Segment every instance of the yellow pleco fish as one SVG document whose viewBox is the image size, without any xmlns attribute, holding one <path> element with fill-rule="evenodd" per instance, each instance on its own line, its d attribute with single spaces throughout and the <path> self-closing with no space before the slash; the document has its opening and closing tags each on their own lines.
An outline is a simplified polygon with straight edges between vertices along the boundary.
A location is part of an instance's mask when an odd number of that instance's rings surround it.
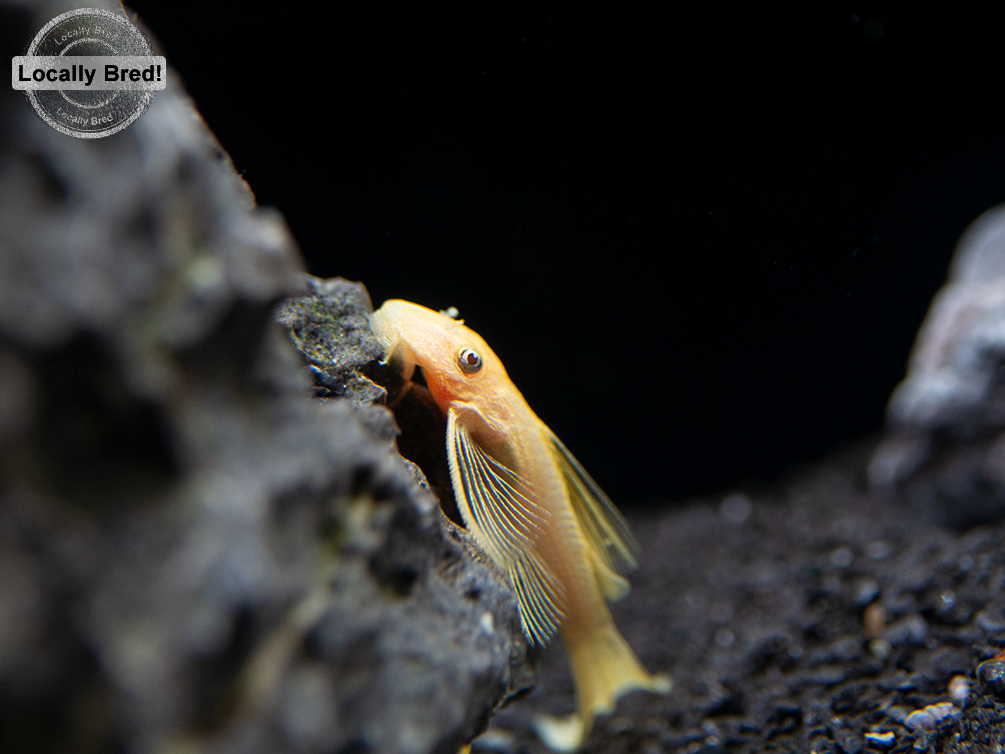
<svg viewBox="0 0 1005 754">
<path fill-rule="evenodd" d="M 522 630 L 531 641 L 544 645 L 559 628 L 570 658 L 577 698 L 577 713 L 564 721 L 543 717 L 536 726 L 543 741 L 554 749 L 569 751 L 579 747 L 591 729 L 595 715 L 612 713 L 618 696 L 636 688 L 665 694 L 671 686 L 668 676 L 649 676 L 615 626 L 604 599 L 619 599 L 629 591 L 628 582 L 615 571 L 614 557 L 627 567 L 636 567 L 636 546 L 627 524 L 608 498 L 551 430 L 537 417 L 508 376 L 500 360 L 480 336 L 455 319 L 413 303 L 390 299 L 371 315 L 371 327 L 385 349 L 387 359 L 400 359 L 408 379 L 417 365 L 422 368 L 430 395 L 447 416 L 447 454 L 452 486 L 463 521 L 480 547 L 509 577 L 518 599 Z"/>
</svg>

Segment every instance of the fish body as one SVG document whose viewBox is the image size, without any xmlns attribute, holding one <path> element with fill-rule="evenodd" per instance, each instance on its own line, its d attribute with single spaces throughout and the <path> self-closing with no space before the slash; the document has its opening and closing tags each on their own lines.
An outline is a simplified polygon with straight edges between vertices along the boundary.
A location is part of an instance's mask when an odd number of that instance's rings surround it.
<svg viewBox="0 0 1005 754">
<path fill-rule="evenodd" d="M 666 692 L 670 680 L 663 676 L 649 676 L 616 628 L 605 601 L 626 595 L 629 583 L 615 571 L 615 557 L 628 567 L 635 567 L 636 545 L 625 522 L 611 502 L 544 422 L 533 412 L 488 344 L 460 321 L 410 302 L 390 300 L 370 316 L 372 329 L 385 348 L 387 359 L 399 359 L 408 378 L 420 366 L 430 394 L 447 418 L 447 454 L 453 488 L 464 523 L 483 550 L 507 573 L 517 595 L 523 632 L 534 642 L 542 645 L 560 628 L 570 658 L 577 695 L 577 714 L 565 722 L 545 721 L 538 728 L 544 739 L 557 749 L 576 749 L 591 729 L 594 715 L 612 713 L 617 697 L 632 689 Z"/>
</svg>

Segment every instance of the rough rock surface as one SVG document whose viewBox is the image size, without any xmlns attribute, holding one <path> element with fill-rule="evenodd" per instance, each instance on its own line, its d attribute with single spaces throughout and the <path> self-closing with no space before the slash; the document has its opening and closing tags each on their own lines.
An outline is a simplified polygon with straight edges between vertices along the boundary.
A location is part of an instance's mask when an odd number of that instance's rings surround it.
<svg viewBox="0 0 1005 754">
<path fill-rule="evenodd" d="M 911 501 L 916 512 L 957 527 L 998 519 L 1005 511 L 1005 206 L 990 210 L 973 223 L 958 244 L 947 283 L 938 294 L 921 329 L 911 359 L 908 376 L 894 394 L 889 407 L 890 433 L 877 450 L 870 468 L 871 483 L 883 493 L 903 493 Z"/>
<path fill-rule="evenodd" d="M 298 252 L 278 212 L 255 207 L 254 198 L 172 76 L 137 123 L 100 141 L 71 139 L 42 123 L 17 91 L 0 91 L 0 607 L 0 752 L 442 752 L 450 754 L 484 726 L 492 707 L 530 681 L 512 597 L 504 581 L 445 519 L 394 450 L 395 425 L 386 408 L 314 399 L 309 373 L 273 312 L 278 301 L 306 290 Z M 0 37 L 6 57 L 13 56 L 64 4 L 0 2 Z"/>
<path fill-rule="evenodd" d="M 306 360 L 313 375 L 318 397 L 346 397 L 360 405 L 386 403 L 387 392 L 360 372 L 363 367 L 380 368 L 376 363 L 383 357 L 383 348 L 371 331 L 366 315 L 374 310 L 369 295 L 363 285 L 339 279 L 323 280 L 309 276 L 305 279 L 307 295 L 287 300 L 278 310 L 277 319 L 289 329 L 294 343 Z M 385 382 L 393 380 L 393 374 L 389 368 L 385 373 Z"/>
</svg>

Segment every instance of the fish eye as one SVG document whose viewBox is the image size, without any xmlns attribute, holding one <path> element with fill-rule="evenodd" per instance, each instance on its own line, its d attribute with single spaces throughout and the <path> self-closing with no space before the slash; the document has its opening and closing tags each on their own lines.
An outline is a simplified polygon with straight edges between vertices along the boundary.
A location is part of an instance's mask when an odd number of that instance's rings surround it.
<svg viewBox="0 0 1005 754">
<path fill-rule="evenodd" d="M 474 350 L 470 348 L 462 348 L 458 354 L 458 364 L 462 372 L 469 374 L 477 373 L 482 368 L 483 362 L 481 356 Z"/>
</svg>

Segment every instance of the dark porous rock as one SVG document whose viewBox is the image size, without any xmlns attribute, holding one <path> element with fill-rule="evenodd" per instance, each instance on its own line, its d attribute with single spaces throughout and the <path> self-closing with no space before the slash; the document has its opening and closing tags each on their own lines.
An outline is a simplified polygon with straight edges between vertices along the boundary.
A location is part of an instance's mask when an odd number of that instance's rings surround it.
<svg viewBox="0 0 1005 754">
<path fill-rule="evenodd" d="M 363 405 L 386 401 L 386 391 L 362 373 L 362 367 L 378 368 L 383 355 L 383 348 L 371 331 L 367 316 L 373 310 L 368 293 L 362 285 L 339 278 L 327 280 L 306 276 L 306 295 L 290 299 L 280 307 L 277 317 L 289 330 L 296 347 L 306 359 L 314 377 L 319 397 L 343 396 Z M 389 369 L 383 383 L 394 378 Z"/>
<path fill-rule="evenodd" d="M 0 551 L 0 752 L 387 752 L 451 754 L 484 727 L 493 708 L 534 681 L 507 582 L 442 514 L 394 449 L 395 423 L 387 408 L 366 404 L 383 393 L 365 380 L 339 382 L 358 365 L 380 357 L 365 322 L 365 290 L 306 280 L 295 244 L 278 212 L 256 207 L 253 197 L 171 73 L 147 112 L 125 131 L 97 140 L 72 139 L 42 123 L 17 91 L 0 91 Z M 331 307 L 331 318 L 298 311 L 298 332 L 324 331 L 328 350 L 310 357 L 338 399 L 316 400 L 304 362 L 273 312 L 289 296 L 315 294 Z M 4 55 L 11 57 L 66 4 L 1 1 Z"/>
<path fill-rule="evenodd" d="M 1005 205 L 986 212 L 968 229 L 958 244 L 947 283 L 936 297 L 914 347 L 907 377 L 892 396 L 888 411 L 889 431 L 869 465 L 871 484 L 882 492 L 904 494 L 918 513 L 959 528 L 999 518 L 1005 513 Z"/>
</svg>

